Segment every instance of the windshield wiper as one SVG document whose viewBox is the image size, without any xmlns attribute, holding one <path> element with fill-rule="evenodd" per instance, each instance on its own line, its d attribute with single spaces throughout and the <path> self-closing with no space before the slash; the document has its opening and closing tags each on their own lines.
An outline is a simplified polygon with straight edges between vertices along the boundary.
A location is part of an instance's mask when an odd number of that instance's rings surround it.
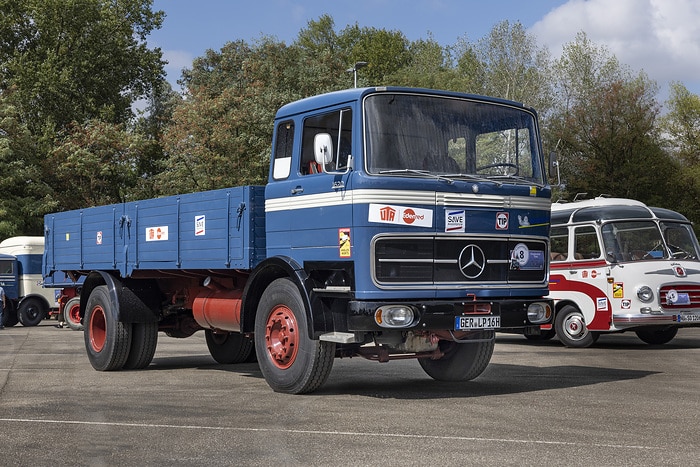
<svg viewBox="0 0 700 467">
<path fill-rule="evenodd" d="M 497 180 L 494 180 L 490 178 L 478 175 L 473 174 L 457 173 L 445 174 L 446 178 L 447 177 L 460 179 L 472 181 L 487 182 L 494 183 L 500 187 L 503 183 Z"/>
<path fill-rule="evenodd" d="M 440 175 L 431 173 L 430 171 L 413 169 L 392 169 L 388 170 L 383 170 L 378 172 L 378 174 L 383 175 L 390 174 L 388 175 L 399 174 L 406 174 L 424 176 L 440 180 L 444 180 L 450 184 L 454 183 L 454 180 L 445 175 Z"/>
<path fill-rule="evenodd" d="M 528 184 L 531 184 L 542 185 L 542 183 L 539 183 L 525 177 L 516 175 L 511 175 L 505 174 L 503 175 L 493 175 L 492 177 L 496 179 L 503 180 L 509 180 L 521 182 Z"/>
</svg>

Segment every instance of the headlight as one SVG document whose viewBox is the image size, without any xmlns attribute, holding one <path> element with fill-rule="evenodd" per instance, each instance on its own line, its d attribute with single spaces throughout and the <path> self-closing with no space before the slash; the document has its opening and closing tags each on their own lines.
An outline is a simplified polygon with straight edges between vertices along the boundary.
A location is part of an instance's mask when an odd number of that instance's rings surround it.
<svg viewBox="0 0 700 467">
<path fill-rule="evenodd" d="M 416 315 L 411 307 L 402 305 L 386 305 L 379 308 L 375 311 L 375 321 L 380 327 L 395 328 L 400 328 L 407 327 L 413 324 L 415 319 Z"/>
<path fill-rule="evenodd" d="M 637 296 L 639 300 L 645 303 L 647 303 L 651 302 L 654 298 L 654 294 L 652 290 L 649 286 L 641 286 L 637 288 Z"/>
<path fill-rule="evenodd" d="M 530 304 L 527 309 L 528 319 L 530 323 L 537 324 L 546 323 L 551 319 L 552 313 L 551 307 L 548 303 L 536 302 Z"/>
</svg>

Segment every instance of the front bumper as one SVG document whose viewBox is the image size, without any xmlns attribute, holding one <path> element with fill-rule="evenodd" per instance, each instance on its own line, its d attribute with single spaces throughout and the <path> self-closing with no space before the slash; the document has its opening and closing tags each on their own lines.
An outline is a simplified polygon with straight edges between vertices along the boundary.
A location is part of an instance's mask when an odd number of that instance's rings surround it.
<svg viewBox="0 0 700 467">
<path fill-rule="evenodd" d="M 380 307 L 393 304 L 399 304 L 412 307 L 417 315 L 417 319 L 409 326 L 401 329 L 408 330 L 450 330 L 455 328 L 455 318 L 460 316 L 481 315 L 487 315 L 500 316 L 500 327 L 494 330 L 515 330 L 533 326 L 551 323 L 551 318 L 547 321 L 535 323 L 531 322 L 528 317 L 528 305 L 535 303 L 547 303 L 552 311 L 554 307 L 551 299 L 511 299 L 507 300 L 473 301 L 452 301 L 444 300 L 389 302 L 379 301 L 350 301 L 348 305 L 348 331 L 386 331 L 386 327 L 380 327 L 375 320 L 375 312 Z M 490 312 L 481 312 L 487 305 Z"/>
</svg>

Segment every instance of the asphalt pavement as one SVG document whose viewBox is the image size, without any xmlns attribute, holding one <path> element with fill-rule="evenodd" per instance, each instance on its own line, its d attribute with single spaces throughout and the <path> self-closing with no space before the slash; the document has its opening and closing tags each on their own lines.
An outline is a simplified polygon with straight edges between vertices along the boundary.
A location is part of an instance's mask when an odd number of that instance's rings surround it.
<svg viewBox="0 0 700 467">
<path fill-rule="evenodd" d="M 566 349 L 556 340 L 533 343 L 517 335 L 499 334 L 491 364 L 479 378 L 467 383 L 441 383 L 428 378 L 414 359 L 379 363 L 357 358 L 336 360 L 328 381 L 319 391 L 306 395 L 277 394 L 270 390 L 255 363 L 219 365 L 209 356 L 203 332 L 186 339 L 173 339 L 161 334 L 152 365 L 140 371 L 98 372 L 91 367 L 85 354 L 82 332 L 56 328 L 48 320 L 33 328 L 17 326 L 0 330 L 0 462 L 4 465 L 60 466 L 65 465 L 109 466 L 164 465 L 306 466 L 449 465 L 588 465 L 687 466 L 700 464 L 700 328 L 682 330 L 670 344 L 650 347 L 631 333 L 602 336 L 592 349 Z"/>
</svg>

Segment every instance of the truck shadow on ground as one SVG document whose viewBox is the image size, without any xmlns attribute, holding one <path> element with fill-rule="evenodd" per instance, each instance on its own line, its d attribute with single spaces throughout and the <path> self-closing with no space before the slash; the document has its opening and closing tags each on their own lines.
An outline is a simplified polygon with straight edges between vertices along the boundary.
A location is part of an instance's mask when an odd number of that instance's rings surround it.
<svg viewBox="0 0 700 467">
<path fill-rule="evenodd" d="M 383 375 L 379 377 L 365 373 L 361 375 L 348 374 L 338 381 L 330 380 L 316 393 L 321 394 L 354 394 L 380 398 L 403 399 L 421 399 L 466 398 L 515 394 L 546 390 L 581 387 L 603 383 L 640 379 L 659 372 L 623 369 L 580 366 L 564 366 L 534 367 L 530 366 L 492 363 L 481 376 L 471 381 L 454 383 L 435 381 L 420 374 L 420 368 L 416 368 L 416 375 L 413 379 L 406 377 L 391 379 Z"/>
<path fill-rule="evenodd" d="M 442 382 L 434 380 L 425 375 L 416 361 L 391 362 L 385 365 L 372 362 L 336 361 L 328 381 L 313 395 L 354 395 L 392 399 L 421 399 L 466 398 L 524 393 L 546 390 L 581 387 L 604 383 L 641 379 L 660 372 L 614 368 L 606 368 L 586 366 L 553 366 L 541 367 L 511 364 L 491 363 L 481 376 L 474 380 L 465 382 Z M 181 368 L 196 368 L 203 371 L 226 371 L 245 378 L 263 379 L 257 363 L 248 363 L 225 365 L 215 363 L 207 355 L 156 358 L 146 371 L 171 370 Z"/>
</svg>

